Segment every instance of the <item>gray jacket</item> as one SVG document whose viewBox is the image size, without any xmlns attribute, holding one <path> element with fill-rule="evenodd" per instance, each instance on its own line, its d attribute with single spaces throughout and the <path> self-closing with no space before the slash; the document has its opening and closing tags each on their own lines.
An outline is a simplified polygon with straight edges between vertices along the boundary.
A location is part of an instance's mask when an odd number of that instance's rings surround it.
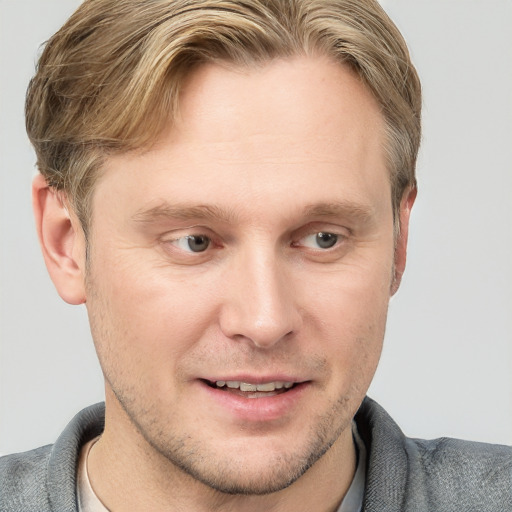
<svg viewBox="0 0 512 512">
<path fill-rule="evenodd" d="M 512 447 L 468 442 L 445 438 L 431 441 L 406 438 L 388 414 L 375 402 L 366 397 L 356 416 L 358 430 L 368 449 L 367 473 L 364 506 L 364 512 L 512 512 Z M 101 433 L 104 425 L 104 404 L 97 404 L 80 412 L 68 425 L 55 444 L 24 453 L 0 458 L 0 512 L 66 512 L 77 511 L 76 485 L 76 467 L 81 445 Z"/>
</svg>

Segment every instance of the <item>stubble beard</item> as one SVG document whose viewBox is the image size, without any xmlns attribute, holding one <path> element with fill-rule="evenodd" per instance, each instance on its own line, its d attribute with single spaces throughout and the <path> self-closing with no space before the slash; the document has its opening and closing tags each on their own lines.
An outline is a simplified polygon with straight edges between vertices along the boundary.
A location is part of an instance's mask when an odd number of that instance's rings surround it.
<svg viewBox="0 0 512 512">
<path fill-rule="evenodd" d="M 350 401 L 345 397 L 341 398 L 321 417 L 310 428 L 306 444 L 288 453 L 276 453 L 265 461 L 265 467 L 256 474 L 243 459 L 243 452 L 236 450 L 223 456 L 209 448 L 206 443 L 187 435 L 176 435 L 171 432 L 157 428 L 158 421 L 148 408 L 144 411 L 138 410 L 134 402 L 111 388 L 132 424 L 149 446 L 147 447 L 171 465 L 171 473 L 181 473 L 181 477 L 202 484 L 211 490 L 226 495 L 255 496 L 266 495 L 280 491 L 290 486 L 306 473 L 331 447 L 346 429 L 351 427 L 352 415 L 348 410 Z"/>
</svg>

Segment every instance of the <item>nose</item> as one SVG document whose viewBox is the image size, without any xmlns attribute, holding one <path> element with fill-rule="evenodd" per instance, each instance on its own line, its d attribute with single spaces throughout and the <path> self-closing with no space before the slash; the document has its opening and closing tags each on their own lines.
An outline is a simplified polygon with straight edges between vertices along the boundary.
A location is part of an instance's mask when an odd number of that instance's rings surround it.
<svg viewBox="0 0 512 512">
<path fill-rule="evenodd" d="M 273 253 L 267 254 L 253 251 L 252 254 L 241 257 L 230 267 L 222 294 L 224 298 L 220 315 L 220 326 L 224 335 L 230 338 L 239 340 L 246 339 L 259 348 L 269 348 L 298 331 L 301 323 L 301 318 L 294 294 L 294 287 L 290 281 L 289 274 L 284 271 L 283 265 Z"/>
</svg>

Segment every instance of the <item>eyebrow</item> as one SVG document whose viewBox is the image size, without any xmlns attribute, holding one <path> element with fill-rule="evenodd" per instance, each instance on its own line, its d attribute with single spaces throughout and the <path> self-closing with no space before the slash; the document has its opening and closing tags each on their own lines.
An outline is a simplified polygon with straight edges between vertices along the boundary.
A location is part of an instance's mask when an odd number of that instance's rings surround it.
<svg viewBox="0 0 512 512">
<path fill-rule="evenodd" d="M 153 207 L 136 212 L 131 218 L 138 223 L 148 223 L 167 219 L 182 220 L 184 221 L 194 219 L 203 220 L 214 220 L 226 223 L 236 223 L 237 217 L 233 211 L 229 211 L 214 205 L 194 205 L 194 206 L 179 204 L 172 204 L 165 201 Z"/>
<path fill-rule="evenodd" d="M 138 223 L 149 223 L 169 219 L 182 221 L 193 220 L 212 220 L 231 224 L 236 223 L 239 217 L 233 209 L 225 209 L 215 205 L 193 205 L 176 203 L 172 204 L 166 201 L 164 201 L 153 207 L 137 211 L 131 218 Z M 303 209 L 302 216 L 306 218 L 340 217 L 353 219 L 354 221 L 363 223 L 371 221 L 374 216 L 374 209 L 367 205 L 349 201 L 336 201 L 334 202 L 325 202 L 308 205 Z"/>
<path fill-rule="evenodd" d="M 344 200 L 334 202 L 313 204 L 306 207 L 304 213 L 306 217 L 347 217 L 362 222 L 366 222 L 370 221 L 374 218 L 375 214 L 374 208 L 364 204 Z"/>
</svg>

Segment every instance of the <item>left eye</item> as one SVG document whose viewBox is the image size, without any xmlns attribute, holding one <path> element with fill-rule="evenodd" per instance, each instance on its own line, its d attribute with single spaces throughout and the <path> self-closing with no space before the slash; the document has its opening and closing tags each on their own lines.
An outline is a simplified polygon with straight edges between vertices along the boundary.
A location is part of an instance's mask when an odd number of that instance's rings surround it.
<svg viewBox="0 0 512 512">
<path fill-rule="evenodd" d="M 327 249 L 331 248 L 337 244 L 339 237 L 339 235 L 333 233 L 325 232 L 319 232 L 314 234 L 303 237 L 301 245 L 308 247 L 318 248 L 323 249 Z"/>
<path fill-rule="evenodd" d="M 211 242 L 210 238 L 204 235 L 190 235 L 176 239 L 171 243 L 184 251 L 198 253 L 203 252 L 209 247 Z"/>
</svg>

